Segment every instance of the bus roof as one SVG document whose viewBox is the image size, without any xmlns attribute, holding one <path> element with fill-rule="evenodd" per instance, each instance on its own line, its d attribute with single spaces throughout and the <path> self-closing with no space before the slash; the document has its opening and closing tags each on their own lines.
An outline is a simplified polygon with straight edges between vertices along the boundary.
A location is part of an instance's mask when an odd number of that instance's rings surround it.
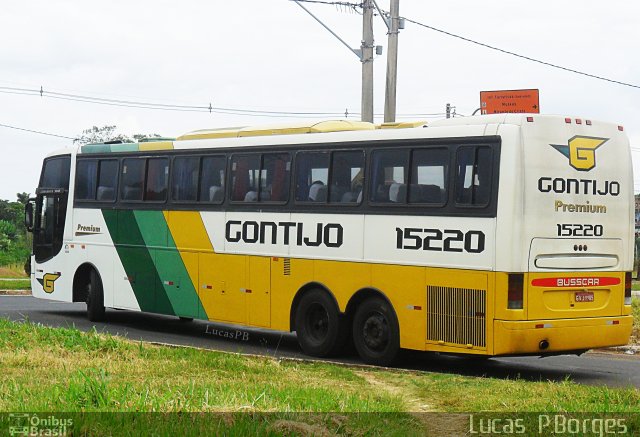
<svg viewBox="0 0 640 437">
<path fill-rule="evenodd" d="M 402 134 L 398 133 L 401 137 L 423 135 L 417 133 L 417 129 L 426 128 L 430 129 L 481 126 L 507 124 L 520 125 L 532 123 L 539 119 L 556 120 L 563 124 L 570 120 L 578 120 L 578 118 L 555 115 L 527 114 L 492 114 L 486 115 L 453 118 L 434 121 L 428 124 L 424 121 L 411 121 L 376 124 L 358 121 L 342 120 L 299 122 L 261 126 L 214 128 L 189 132 L 175 139 L 169 138 L 152 138 L 135 143 L 111 143 L 89 144 L 80 147 L 79 153 L 107 153 L 167 150 L 178 148 L 193 148 L 210 147 L 214 144 L 206 140 L 233 139 L 239 141 L 242 137 L 256 145 L 271 142 L 266 138 L 274 136 L 290 135 L 292 141 L 300 141 L 292 139 L 297 135 L 324 133 L 336 138 L 343 138 L 342 133 L 352 139 L 358 130 L 367 139 L 382 137 L 388 138 L 397 137 L 390 131 L 399 130 L 407 132 Z M 315 137 L 304 142 L 326 141 Z M 614 124 L 592 121 L 587 122 L 595 124 Z M 256 141 L 250 141 L 251 136 Z M 381 131 L 387 131 L 386 135 Z M 196 140 L 193 144 L 190 140 Z M 285 143 L 290 142 L 283 139 Z"/>
<path fill-rule="evenodd" d="M 199 130 L 187 133 L 177 138 L 177 140 L 214 139 L 223 138 L 278 135 L 336 132 L 364 130 L 375 130 L 375 124 L 365 122 L 344 120 L 331 120 L 311 123 L 307 122 L 271 125 L 256 127 L 239 127 Z"/>
</svg>

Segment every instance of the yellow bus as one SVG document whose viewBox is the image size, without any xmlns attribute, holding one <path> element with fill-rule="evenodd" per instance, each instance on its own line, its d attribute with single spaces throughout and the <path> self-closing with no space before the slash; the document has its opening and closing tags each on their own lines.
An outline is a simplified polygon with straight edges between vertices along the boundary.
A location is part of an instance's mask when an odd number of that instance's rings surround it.
<svg viewBox="0 0 640 437">
<path fill-rule="evenodd" d="M 34 236 L 31 276 L 34 297 L 70 302 L 86 302 L 90 320 L 104 320 L 105 307 L 148 312 L 282 331 L 295 331 L 303 352 L 315 356 L 337 355 L 351 341 L 364 362 L 385 365 L 392 363 L 400 349 L 481 356 L 546 355 L 583 352 L 592 348 L 627 344 L 631 329 L 631 274 L 633 259 L 633 181 L 628 140 L 622 126 L 572 117 L 523 114 L 505 114 L 452 119 L 431 123 L 373 124 L 343 121 L 256 128 L 236 128 L 196 131 L 174 139 L 133 143 L 92 144 L 53 153 L 45 159 L 35 201 L 27 207 L 26 221 Z"/>
</svg>

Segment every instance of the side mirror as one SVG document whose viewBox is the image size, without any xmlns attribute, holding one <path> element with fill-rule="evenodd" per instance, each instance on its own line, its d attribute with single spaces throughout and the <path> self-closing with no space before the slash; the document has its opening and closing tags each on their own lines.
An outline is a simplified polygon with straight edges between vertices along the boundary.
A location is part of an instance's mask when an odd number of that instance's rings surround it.
<svg viewBox="0 0 640 437">
<path fill-rule="evenodd" d="M 33 204 L 30 200 L 25 206 L 24 223 L 26 228 L 28 232 L 33 232 L 34 220 L 34 211 Z"/>
</svg>

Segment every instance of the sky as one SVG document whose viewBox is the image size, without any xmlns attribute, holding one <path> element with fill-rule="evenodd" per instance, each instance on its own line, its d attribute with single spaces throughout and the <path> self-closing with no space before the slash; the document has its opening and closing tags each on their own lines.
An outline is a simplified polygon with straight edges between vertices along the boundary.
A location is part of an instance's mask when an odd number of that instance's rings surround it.
<svg viewBox="0 0 640 437">
<path fill-rule="evenodd" d="M 116 125 L 121 134 L 143 133 L 174 137 L 196 129 L 280 123 L 312 118 L 293 114 L 283 116 L 213 112 L 203 110 L 177 111 L 96 104 L 50 97 L 60 93 L 115 100 L 286 113 L 325 112 L 330 115 L 313 119 L 341 118 L 360 119 L 361 66 L 358 58 L 293 2 L 286 0 L 203 1 L 127 0 L 28 0 L 4 3 L 0 21 L 0 124 L 74 138 L 93 126 Z M 624 86 L 571 73 L 484 48 L 407 22 L 399 37 L 397 104 L 398 120 L 439 118 L 449 102 L 458 114 L 469 115 L 478 108 L 480 91 L 539 88 L 541 112 L 608 121 L 623 125 L 634 147 L 635 191 L 640 193 L 640 88 Z M 640 2 L 629 0 L 604 2 L 600 0 L 535 1 L 461 0 L 454 2 L 400 0 L 400 16 L 511 52 L 640 87 Z M 35 192 L 42 159 L 53 150 L 73 147 L 72 140 L 0 126 L 0 199 L 15 200 L 16 192 Z M 354 48 L 359 48 L 362 37 L 362 17 L 349 8 L 332 5 L 304 3 L 308 8 Z M 387 30 L 380 17 L 374 17 L 375 43 L 385 49 L 374 61 L 374 93 L 376 122 L 382 121 L 386 66 Z M 389 0 L 377 0 L 381 9 L 389 10 Z M 38 90 L 42 87 L 45 96 L 15 89 Z M 438 114 L 418 117 L 411 114 Z"/>
</svg>

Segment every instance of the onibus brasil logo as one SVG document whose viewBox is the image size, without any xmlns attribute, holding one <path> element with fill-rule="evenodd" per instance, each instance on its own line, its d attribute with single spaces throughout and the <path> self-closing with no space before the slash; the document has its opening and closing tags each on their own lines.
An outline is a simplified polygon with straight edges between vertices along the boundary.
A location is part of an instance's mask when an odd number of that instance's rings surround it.
<svg viewBox="0 0 640 437">
<path fill-rule="evenodd" d="M 53 293 L 55 286 L 55 281 L 62 275 L 59 273 L 46 273 L 42 279 L 36 279 L 42 285 L 43 289 L 46 293 Z"/>
<path fill-rule="evenodd" d="M 596 166 L 596 158 L 595 151 L 606 142 L 609 138 L 604 138 L 580 136 L 575 136 L 568 141 L 568 145 L 550 145 L 569 159 L 570 166 L 579 171 L 588 171 L 592 169 Z"/>
</svg>

